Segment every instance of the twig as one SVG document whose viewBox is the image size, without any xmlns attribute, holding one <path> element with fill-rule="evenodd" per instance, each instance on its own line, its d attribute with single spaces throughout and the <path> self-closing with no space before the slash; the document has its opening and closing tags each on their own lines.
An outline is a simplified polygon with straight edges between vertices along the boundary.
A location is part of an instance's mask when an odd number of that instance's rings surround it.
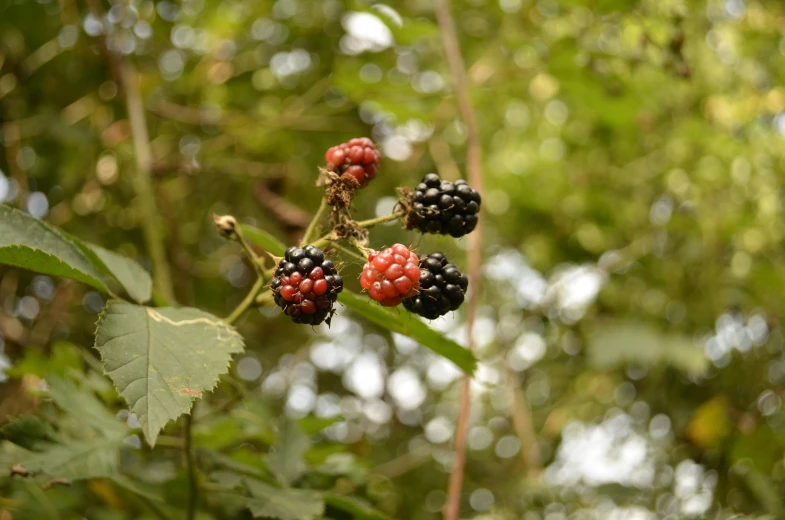
<svg viewBox="0 0 785 520">
<path fill-rule="evenodd" d="M 320 205 L 316 213 L 311 221 L 308 226 L 305 232 L 301 241 L 301 246 L 307 245 L 312 238 L 317 228 L 318 224 L 328 207 L 327 200 L 324 196 L 321 201 Z"/>
<path fill-rule="evenodd" d="M 170 269 L 166 256 L 163 237 L 160 232 L 161 227 L 156 221 L 157 212 L 155 191 L 152 183 L 151 176 L 152 157 L 145 114 L 139 90 L 139 78 L 129 61 L 125 61 L 122 65 L 122 75 L 131 130 L 137 168 L 133 181 L 134 189 L 137 195 L 143 230 L 148 251 L 153 267 L 153 275 L 154 285 L 160 295 L 166 300 L 170 302 L 174 300 L 174 296 Z"/>
<path fill-rule="evenodd" d="M 449 66 L 453 77 L 456 96 L 460 113 L 467 131 L 467 171 L 469 183 L 482 195 L 482 183 L 481 152 L 474 114 L 469 95 L 464 65 L 453 19 L 450 10 L 449 0 L 436 0 L 435 5 L 436 13 Z M 461 391 L 460 405 L 455 442 L 455 459 L 452 468 L 444 514 L 444 520 L 455 520 L 459 518 L 460 501 L 465 460 L 467 428 L 470 408 L 470 379 L 464 375 Z M 473 346 L 473 334 L 480 284 L 482 234 L 480 225 L 470 236 L 468 259 L 470 284 L 472 288 L 469 298 L 467 310 L 467 348 L 471 350 Z"/>
<path fill-rule="evenodd" d="M 185 430 L 185 447 L 186 464 L 188 473 L 189 493 L 187 508 L 187 520 L 194 520 L 196 512 L 199 492 L 196 471 L 196 467 L 193 446 L 193 438 L 192 431 L 193 417 L 196 407 L 196 401 L 190 412 L 186 417 Z"/>
<path fill-rule="evenodd" d="M 523 462 L 527 470 L 527 476 L 532 477 L 538 476 L 542 470 L 542 458 L 539 446 L 537 442 L 536 433 L 534 429 L 531 411 L 527 403 L 524 393 L 521 391 L 517 376 L 513 371 L 508 369 L 507 372 L 507 380 L 509 391 L 511 407 L 511 414 L 513 421 L 513 425 L 521 443 L 522 448 L 521 453 Z"/>
</svg>

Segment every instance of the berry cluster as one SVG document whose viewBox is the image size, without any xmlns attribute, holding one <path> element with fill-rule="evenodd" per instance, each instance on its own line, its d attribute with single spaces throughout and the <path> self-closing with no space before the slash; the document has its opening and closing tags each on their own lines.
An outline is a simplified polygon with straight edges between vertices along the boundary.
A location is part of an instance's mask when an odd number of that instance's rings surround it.
<svg viewBox="0 0 785 520">
<path fill-rule="evenodd" d="M 348 175 L 352 177 L 359 183 L 360 187 L 364 186 L 371 179 L 375 177 L 381 156 L 380 152 L 368 137 L 352 139 L 345 143 L 329 148 L 325 155 L 328 168 L 343 176 Z"/>
<path fill-rule="evenodd" d="M 439 251 L 428 255 L 422 255 L 419 260 L 420 274 L 420 291 L 415 295 L 404 299 L 403 304 L 406 309 L 428 319 L 434 319 L 456 309 L 463 303 L 468 285 L 468 277 L 460 272 L 454 264 L 448 262 L 444 254 Z"/>
<path fill-rule="evenodd" d="M 417 229 L 425 233 L 448 234 L 457 238 L 465 235 L 474 230 L 477 224 L 481 200 L 480 194 L 469 186 L 465 181 L 459 180 L 454 183 L 449 181 L 444 181 L 436 174 L 432 173 L 425 176 L 411 196 L 412 207 L 408 217 L 408 227 Z"/>
<path fill-rule="evenodd" d="M 276 304 L 296 323 L 316 325 L 322 322 L 331 315 L 332 307 L 343 287 L 343 281 L 331 261 L 325 258 L 323 251 L 313 246 L 309 245 L 304 248 L 294 247 L 289 248 L 275 271 L 271 286 Z"/>
<path fill-rule="evenodd" d="M 385 306 L 396 306 L 405 298 L 415 295 L 418 290 L 421 273 L 417 255 L 402 244 L 396 244 L 379 252 L 372 251 L 368 256 L 368 261 L 364 266 L 360 281 L 363 288 L 368 291 L 371 298 Z"/>
</svg>

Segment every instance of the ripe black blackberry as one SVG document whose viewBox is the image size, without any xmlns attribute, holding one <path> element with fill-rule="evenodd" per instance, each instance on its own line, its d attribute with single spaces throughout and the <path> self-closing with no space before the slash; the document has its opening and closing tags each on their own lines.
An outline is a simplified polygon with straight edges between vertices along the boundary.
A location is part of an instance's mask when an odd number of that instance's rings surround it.
<svg viewBox="0 0 785 520">
<path fill-rule="evenodd" d="M 468 284 L 468 277 L 460 272 L 454 264 L 448 262 L 444 254 L 439 251 L 428 255 L 422 255 L 419 262 L 420 268 L 420 292 L 414 296 L 404 299 L 402 303 L 406 309 L 428 319 L 435 319 L 449 312 L 458 309 L 463 302 Z"/>
<path fill-rule="evenodd" d="M 447 234 L 457 238 L 466 235 L 475 229 L 478 221 L 478 214 L 481 203 L 481 198 L 479 193 L 462 180 L 454 182 L 441 180 L 437 174 L 432 173 L 425 176 L 422 181 L 415 189 L 410 198 L 412 204 L 407 220 L 407 227 L 417 229 L 424 233 Z"/>
<path fill-rule="evenodd" d="M 326 259 L 323 251 L 313 246 L 309 245 L 304 248 L 294 247 L 289 248 L 275 271 L 271 285 L 275 302 L 296 323 L 316 325 L 326 320 L 328 323 L 333 310 L 333 305 L 343 288 L 343 281 L 331 261 Z"/>
</svg>

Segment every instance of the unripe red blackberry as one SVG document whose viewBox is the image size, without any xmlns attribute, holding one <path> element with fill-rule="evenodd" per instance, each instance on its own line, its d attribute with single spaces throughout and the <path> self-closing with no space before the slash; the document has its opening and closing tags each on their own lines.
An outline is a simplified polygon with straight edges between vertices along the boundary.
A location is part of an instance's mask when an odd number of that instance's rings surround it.
<svg viewBox="0 0 785 520">
<path fill-rule="evenodd" d="M 418 256 L 402 244 L 396 244 L 379 252 L 373 251 L 368 256 L 368 261 L 364 266 L 360 281 L 363 288 L 368 291 L 371 298 L 385 306 L 396 306 L 405 298 L 415 295 L 419 288 L 420 272 Z"/>
<path fill-rule="evenodd" d="M 469 186 L 465 181 L 459 180 L 454 183 L 449 181 L 444 181 L 436 174 L 432 173 L 425 176 L 422 181 L 411 195 L 412 206 L 407 219 L 407 227 L 415 228 L 424 233 L 447 234 L 457 238 L 465 235 L 474 230 L 477 224 L 481 200 L 480 194 Z"/>
<path fill-rule="evenodd" d="M 275 271 L 271 286 L 276 304 L 296 323 L 316 325 L 324 321 L 331 315 L 334 302 L 343 288 L 343 281 L 330 260 L 325 259 L 323 251 L 313 246 L 309 245 L 304 248 L 294 247 L 289 248 Z"/>
<path fill-rule="evenodd" d="M 427 255 L 422 255 L 419 260 L 420 274 L 420 291 L 415 295 L 404 299 L 403 304 L 406 309 L 428 319 L 435 319 L 449 312 L 458 309 L 463 302 L 468 284 L 468 277 L 460 272 L 454 264 L 448 262 L 443 253 L 437 252 Z"/>
<path fill-rule="evenodd" d="M 380 161 L 381 153 L 370 139 L 366 137 L 352 139 L 345 143 L 330 148 L 325 155 L 328 169 L 334 171 L 340 175 L 351 175 L 362 187 L 375 176 Z"/>
</svg>

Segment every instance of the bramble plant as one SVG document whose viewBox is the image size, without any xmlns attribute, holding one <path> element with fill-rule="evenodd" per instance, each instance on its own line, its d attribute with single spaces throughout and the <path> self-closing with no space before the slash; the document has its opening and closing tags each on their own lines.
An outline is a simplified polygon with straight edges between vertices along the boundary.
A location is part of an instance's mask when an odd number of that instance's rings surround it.
<svg viewBox="0 0 785 520">
<path fill-rule="evenodd" d="M 16 478 L 31 479 L 46 488 L 89 479 L 105 479 L 140 498 L 146 509 L 162 518 L 170 518 L 172 508 L 185 504 L 187 519 L 195 518 L 199 509 L 246 508 L 256 517 L 298 520 L 329 516 L 331 508 L 365 519 L 385 516 L 352 496 L 338 494 L 316 476 L 309 476 L 303 457 L 311 441 L 298 424 L 285 418 L 272 433 L 271 448 L 260 467 L 245 466 L 219 450 L 203 450 L 193 439 L 195 404 L 214 389 L 229 368 L 232 356 L 244 350 L 244 340 L 232 326 L 252 307 L 276 305 L 297 324 L 329 325 L 337 302 L 389 330 L 407 335 L 471 374 L 476 362 L 471 353 L 408 312 L 432 319 L 460 307 L 469 281 L 441 252 L 418 253 L 401 243 L 378 251 L 369 248 L 370 228 L 395 220 L 424 232 L 464 235 L 476 227 L 480 198 L 465 182 L 450 183 L 430 173 L 414 191 L 402 187 L 403 197 L 390 215 L 358 221 L 351 215 L 351 201 L 378 172 L 380 153 L 368 138 L 359 138 L 329 149 L 317 183 L 326 193 L 300 244 L 287 249 L 270 233 L 239 223 L 233 215 L 212 217 L 219 235 L 239 243 L 256 273 L 256 281 L 244 299 L 224 320 L 196 308 L 181 307 L 154 292 L 152 279 L 144 269 L 129 258 L 82 241 L 22 211 L 0 205 L 0 263 L 74 280 L 105 293 L 109 298 L 96 324 L 95 345 L 103 369 L 135 418 L 129 427 L 120 423 L 88 387 L 48 372 L 44 391 L 64 414 L 78 417 L 88 430 L 70 431 L 45 417 L 24 414 L 2 428 L 0 435 L 18 446 L 8 461 Z M 188 476 L 189 494 L 164 501 L 136 484 L 121 454 L 134 429 L 140 429 L 149 446 L 161 451 L 159 439 L 170 424 L 185 413 L 183 445 Z M 340 271 L 343 259 L 365 261 L 360 283 L 368 297 L 345 290 Z M 353 491 L 366 500 L 371 496 L 366 480 Z M 406 310 L 389 309 L 402 303 Z"/>
</svg>

